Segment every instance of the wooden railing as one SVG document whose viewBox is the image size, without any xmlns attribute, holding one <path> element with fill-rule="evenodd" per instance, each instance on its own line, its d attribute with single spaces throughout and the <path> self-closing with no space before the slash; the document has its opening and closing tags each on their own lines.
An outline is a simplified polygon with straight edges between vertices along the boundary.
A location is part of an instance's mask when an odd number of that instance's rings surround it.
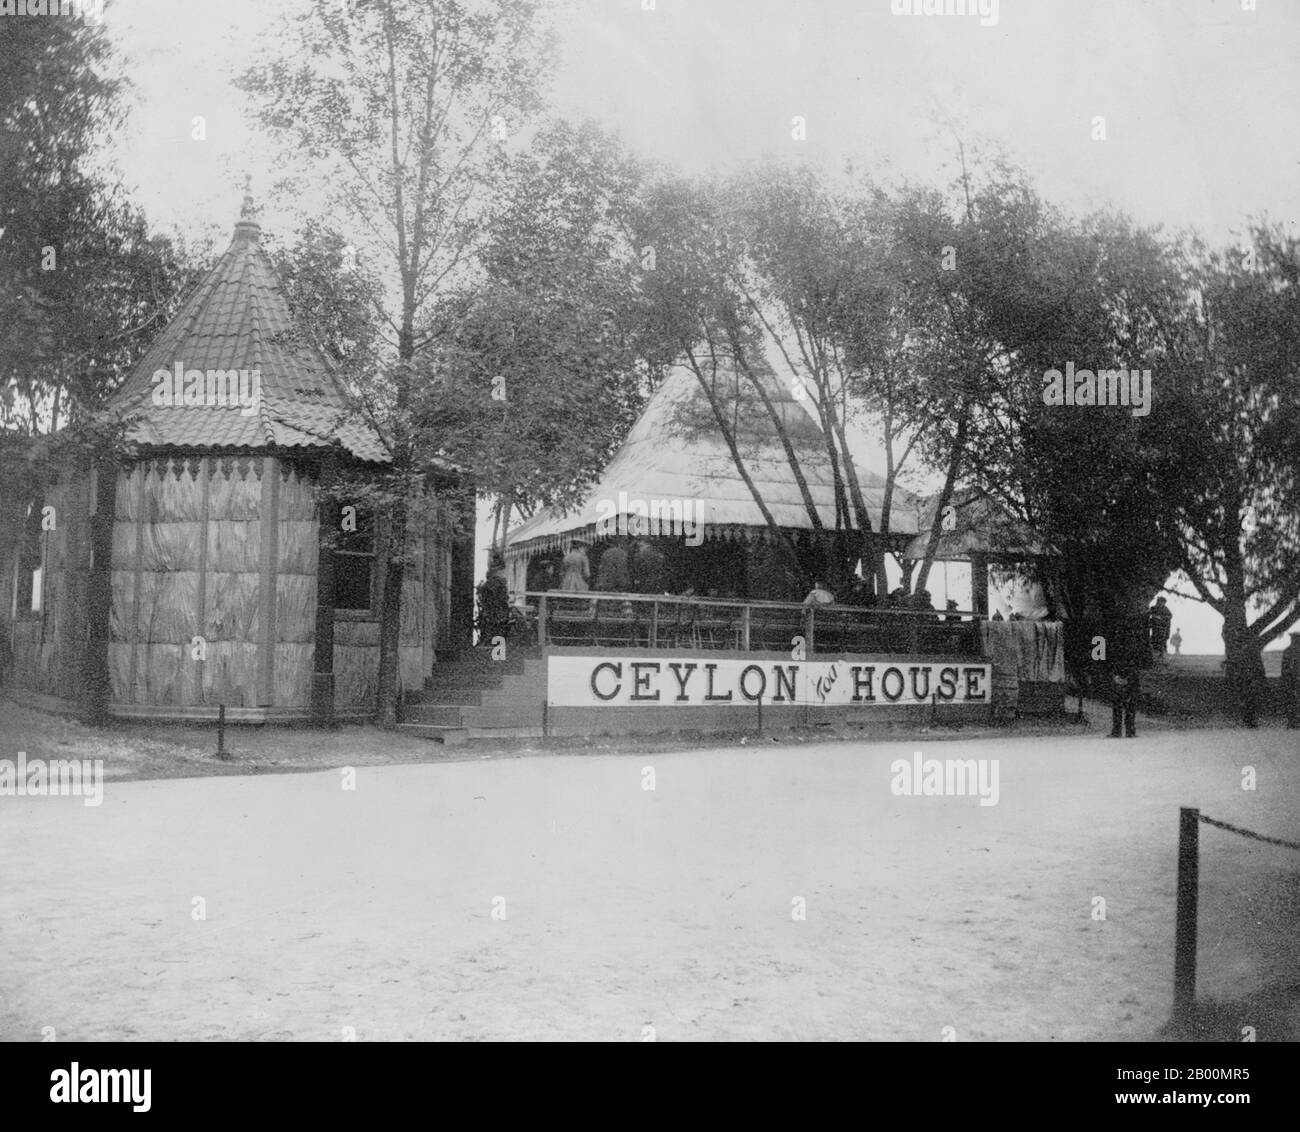
<svg viewBox="0 0 1300 1132">
<path fill-rule="evenodd" d="M 517 594 L 524 632 L 542 646 L 590 646 L 641 649 L 676 648 L 790 652 L 802 637 L 806 653 L 871 653 L 925 655 L 979 655 L 981 651 L 980 617 L 968 611 L 935 611 L 868 608 L 835 604 L 814 606 L 794 603 L 597 592 L 550 592 Z"/>
</svg>

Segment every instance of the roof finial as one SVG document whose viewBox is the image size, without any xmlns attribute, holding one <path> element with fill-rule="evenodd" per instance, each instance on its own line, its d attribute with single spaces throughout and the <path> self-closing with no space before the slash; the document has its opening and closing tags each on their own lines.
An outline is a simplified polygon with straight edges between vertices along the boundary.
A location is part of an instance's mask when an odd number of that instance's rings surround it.
<svg viewBox="0 0 1300 1132">
<path fill-rule="evenodd" d="M 257 239 L 260 233 L 260 227 L 256 219 L 257 210 L 253 200 L 251 184 L 251 174 L 246 173 L 244 180 L 244 196 L 239 220 L 235 226 L 235 239 Z"/>
</svg>

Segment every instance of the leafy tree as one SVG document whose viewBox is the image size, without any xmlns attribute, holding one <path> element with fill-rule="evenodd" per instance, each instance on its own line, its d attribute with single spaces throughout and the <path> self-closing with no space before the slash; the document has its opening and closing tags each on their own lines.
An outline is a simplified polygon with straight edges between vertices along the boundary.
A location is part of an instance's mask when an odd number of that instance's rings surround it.
<svg viewBox="0 0 1300 1132">
<path fill-rule="evenodd" d="M 1246 723 L 1254 725 L 1262 674 L 1261 650 L 1300 621 L 1300 373 L 1300 244 L 1270 227 L 1258 225 L 1245 248 L 1210 251 L 1197 242 L 1187 250 L 1189 298 L 1179 322 L 1168 327 L 1170 380 L 1167 398 L 1180 427 L 1179 443 L 1195 457 L 1184 471 L 1198 486 L 1196 493 L 1174 492 L 1167 511 L 1180 532 L 1182 568 L 1199 598 L 1222 616 L 1227 675 Z"/>
<path fill-rule="evenodd" d="M 753 183 L 663 176 L 647 188 L 640 204 L 639 243 L 653 250 L 657 268 L 644 276 L 652 338 L 693 372 L 712 420 L 683 422 L 688 428 L 707 427 L 724 440 L 734 465 L 763 518 L 779 558 L 807 584 L 824 571 L 841 584 L 857 553 L 856 541 L 844 537 L 862 529 L 849 500 L 841 438 L 833 429 L 826 440 L 833 471 L 836 517 L 829 529 L 817 507 L 789 422 L 790 402 L 809 397 L 795 356 L 787 352 L 782 363 L 787 372 L 778 375 L 767 361 L 773 352 L 789 346 L 781 301 L 795 301 L 790 293 L 777 297 L 775 282 L 764 274 L 782 233 L 761 232 L 755 218 L 765 210 Z M 748 465 L 755 453 L 738 426 L 742 419 L 765 419 L 782 450 L 813 533 L 812 555 L 801 554 L 787 531 L 778 524 Z"/>
<path fill-rule="evenodd" d="M 854 350 L 888 312 L 896 278 L 889 273 L 881 241 L 880 213 L 831 191 L 824 179 L 810 170 L 766 166 L 737 179 L 731 187 L 747 269 L 736 273 L 737 287 L 768 350 L 783 366 L 782 374 L 798 400 L 807 402 L 819 423 L 832 479 L 835 519 L 832 583 L 842 586 L 854 561 L 865 552 L 874 557 L 882 586 L 884 540 L 873 538 L 872 522 L 862 491 L 846 429 L 860 407 L 850 395 L 866 352 Z M 887 496 L 881 534 L 888 535 L 890 500 Z"/>
<path fill-rule="evenodd" d="M 362 394 L 394 457 L 389 477 L 377 703 L 380 726 L 396 726 L 400 609 L 409 509 L 420 496 L 426 467 L 437 454 L 438 438 L 422 431 L 414 415 L 416 359 L 432 340 L 422 331 L 432 301 L 464 271 L 480 248 L 490 195 L 506 168 L 505 142 L 536 111 L 552 48 L 537 0 L 429 0 L 419 5 L 383 0 L 348 7 L 329 0 L 316 0 L 311 9 L 291 21 L 271 57 L 250 67 L 240 78 L 264 127 L 284 146 L 286 164 L 305 160 L 304 178 L 327 187 L 334 228 L 351 233 L 358 252 L 382 284 L 381 332 L 390 364 L 370 375 Z"/>
<path fill-rule="evenodd" d="M 292 240 L 272 251 L 272 259 L 297 326 L 301 328 L 327 356 L 333 371 L 363 409 L 371 375 L 383 365 L 379 312 L 383 309 L 379 280 L 356 259 L 355 250 L 342 236 L 312 219 L 293 234 Z"/>
<path fill-rule="evenodd" d="M 30 436 L 57 432 L 68 424 L 83 423 L 120 381 L 168 315 L 189 272 L 186 252 L 149 235 L 142 214 L 126 202 L 119 188 L 105 181 L 98 162 L 98 142 L 123 121 L 123 80 L 104 77 L 116 61 L 103 29 L 74 20 L 0 19 L 0 271 L 0 428 Z"/>
<path fill-rule="evenodd" d="M 468 285 L 444 297 L 434 306 L 428 330 L 433 342 L 422 371 L 422 428 L 440 437 L 447 456 L 472 471 L 482 493 L 496 499 L 495 543 L 502 543 L 514 511 L 528 517 L 539 507 L 575 501 L 608 459 L 636 418 L 652 375 L 640 283 L 643 266 L 626 228 L 627 212 L 638 189 L 641 170 L 612 139 L 590 125 L 575 127 L 563 122 L 549 124 L 512 163 L 480 260 L 482 269 Z"/>
</svg>

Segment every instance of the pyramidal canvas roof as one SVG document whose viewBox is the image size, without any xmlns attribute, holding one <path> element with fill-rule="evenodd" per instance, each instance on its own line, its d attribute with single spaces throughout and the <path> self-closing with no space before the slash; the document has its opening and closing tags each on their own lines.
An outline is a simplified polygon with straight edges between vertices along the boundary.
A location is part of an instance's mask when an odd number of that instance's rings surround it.
<svg viewBox="0 0 1300 1132">
<path fill-rule="evenodd" d="M 635 502 L 679 501 L 704 528 L 706 538 L 765 538 L 769 535 L 763 515 L 739 472 L 695 372 L 685 364 L 672 367 L 611 461 L 578 506 L 570 510 L 547 509 L 512 530 L 507 538 L 507 558 L 533 554 L 579 537 L 595 538 L 598 521 L 618 513 L 637 514 Z M 748 380 L 739 377 L 732 362 L 723 361 L 711 377 L 734 434 L 741 461 L 780 528 L 812 530 L 812 523 L 771 416 Z M 780 416 L 824 526 L 835 529 L 833 475 L 822 429 L 805 402 L 797 401 L 766 361 L 755 358 L 752 367 Z M 919 498 L 896 486 L 891 507 L 891 533 L 909 535 L 917 533 Z M 859 466 L 856 471 L 873 529 L 879 531 L 885 484 L 883 477 Z"/>
<path fill-rule="evenodd" d="M 358 416 L 319 349 L 296 328 L 280 280 L 260 241 L 260 226 L 250 218 L 248 204 L 235 228 L 231 245 L 158 337 L 108 405 L 111 414 L 133 418 L 125 439 L 140 445 L 177 447 L 186 449 L 325 448 L 338 444 L 360 461 L 388 463 L 390 455 L 378 433 Z M 219 376 L 212 397 L 183 396 L 169 400 L 155 376 L 160 369 L 174 376 L 222 371 L 229 379 L 222 395 Z M 248 371 L 238 386 L 229 371 Z M 181 393 L 180 383 L 173 381 L 168 392 Z M 186 379 L 186 386 L 196 395 L 200 387 Z M 245 393 L 244 404 L 231 389 Z M 204 393 L 210 392 L 205 375 Z"/>
</svg>

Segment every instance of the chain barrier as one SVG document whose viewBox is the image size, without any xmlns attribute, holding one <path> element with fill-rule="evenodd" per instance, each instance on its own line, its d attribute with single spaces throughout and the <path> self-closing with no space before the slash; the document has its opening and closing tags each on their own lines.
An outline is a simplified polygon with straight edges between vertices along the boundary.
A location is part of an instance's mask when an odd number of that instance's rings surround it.
<svg viewBox="0 0 1300 1132">
<path fill-rule="evenodd" d="M 1199 820 L 1204 823 L 1240 835 L 1249 839 L 1280 846 L 1300 851 L 1300 843 L 1290 841 L 1279 838 L 1270 837 L 1211 818 L 1203 814 L 1198 814 Z"/>
</svg>

